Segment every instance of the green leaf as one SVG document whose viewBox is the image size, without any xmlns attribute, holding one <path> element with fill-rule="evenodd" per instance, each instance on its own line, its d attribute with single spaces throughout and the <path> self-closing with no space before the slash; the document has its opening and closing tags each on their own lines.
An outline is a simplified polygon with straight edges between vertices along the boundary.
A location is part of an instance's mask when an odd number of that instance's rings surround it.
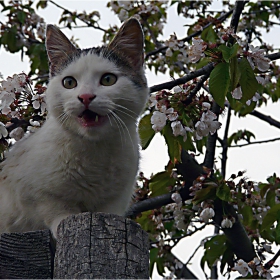
<svg viewBox="0 0 280 280">
<path fill-rule="evenodd" d="M 227 47 L 226 45 L 220 45 L 218 49 L 221 51 L 222 51 L 223 59 L 228 63 L 229 63 L 231 58 L 236 57 L 237 51 L 238 53 L 239 45 L 237 43 L 235 44 L 231 47 Z"/>
<path fill-rule="evenodd" d="M 168 152 L 170 159 L 173 163 L 180 162 L 181 160 L 181 146 L 178 139 L 173 134 L 172 128 L 171 128 L 170 124 L 167 124 L 162 131 L 162 133 L 165 139 L 166 143 L 168 147 Z"/>
<path fill-rule="evenodd" d="M 136 222 L 140 224 L 142 229 L 147 232 L 152 234 L 156 232 L 156 227 L 154 223 L 151 219 L 150 216 L 153 215 L 153 211 L 151 210 L 149 210 L 142 213 L 141 212 L 141 216 L 139 216 L 136 218 Z"/>
<path fill-rule="evenodd" d="M 209 186 L 200 190 L 196 192 L 195 196 L 192 201 L 195 204 L 197 204 L 207 199 L 214 199 L 216 195 L 216 191 L 217 187 L 216 185 L 209 185 Z"/>
<path fill-rule="evenodd" d="M 222 256 L 221 263 L 220 272 L 222 275 L 226 264 L 229 264 L 231 267 L 233 264 L 234 255 L 233 251 L 228 242 L 226 242 L 226 249 Z"/>
<path fill-rule="evenodd" d="M 151 249 L 150 250 L 150 277 L 152 276 L 154 265 L 156 262 L 158 273 L 162 276 L 163 276 L 164 270 L 164 265 L 165 259 L 158 256 L 159 250 L 158 248 L 153 248 Z"/>
<path fill-rule="evenodd" d="M 218 37 L 216 33 L 213 29 L 213 27 L 211 24 L 210 26 L 202 31 L 201 35 L 201 39 L 207 42 L 210 42 L 215 43 L 217 41 Z"/>
<path fill-rule="evenodd" d="M 150 197 L 155 197 L 169 192 L 168 187 L 172 186 L 173 187 L 175 185 L 176 181 L 171 175 L 171 173 L 167 171 L 162 171 L 164 172 L 160 172 L 153 176 L 149 182 L 149 187 L 152 193 L 151 193 Z"/>
<path fill-rule="evenodd" d="M 17 33 L 17 28 L 16 26 L 12 26 L 12 27 L 4 31 L 1 38 L 1 44 L 5 46 L 8 50 L 9 52 L 14 53 L 19 51 L 22 47 L 23 46 L 21 41 L 19 39 Z"/>
<path fill-rule="evenodd" d="M 20 9 L 17 13 L 17 17 L 20 22 L 20 23 L 24 24 L 26 17 L 26 13 L 21 10 Z"/>
<path fill-rule="evenodd" d="M 182 148 L 183 149 L 186 151 L 190 151 L 195 152 L 196 150 L 194 146 L 191 133 L 187 132 L 187 138 L 184 142 L 183 136 L 178 136 L 176 137 Z"/>
<path fill-rule="evenodd" d="M 266 204 L 270 206 L 271 207 L 273 207 L 275 204 L 275 196 L 276 196 L 274 188 L 273 189 L 269 189 L 266 195 Z"/>
<path fill-rule="evenodd" d="M 255 75 L 247 59 L 246 58 L 242 58 L 239 64 L 239 67 L 241 74 L 239 82 L 241 86 L 242 92 L 242 97 L 240 101 L 243 103 L 245 103 L 254 96 L 258 89 L 258 83 L 256 79 Z"/>
<path fill-rule="evenodd" d="M 141 143 L 142 149 L 144 149 L 145 150 L 149 145 L 155 134 L 155 132 L 153 128 L 152 129 L 151 118 L 152 114 L 147 114 L 149 115 L 146 115 L 140 120 L 139 125 L 139 132 Z"/>
<path fill-rule="evenodd" d="M 271 208 L 267 213 L 263 220 L 261 228 L 263 232 L 263 230 L 269 230 L 270 228 L 277 219 L 278 215 L 279 217 L 280 209 L 280 204 L 277 204 L 272 207 Z"/>
<path fill-rule="evenodd" d="M 253 219 L 253 215 L 252 208 L 248 205 L 244 205 L 244 207 L 242 207 L 240 213 L 242 214 L 243 218 L 243 223 L 246 225 L 250 225 L 252 223 Z"/>
<path fill-rule="evenodd" d="M 259 16 L 264 22 L 268 23 L 269 17 L 269 12 L 267 11 L 262 10 L 259 14 Z"/>
<path fill-rule="evenodd" d="M 226 250 L 226 239 L 225 235 L 217 235 L 213 237 L 204 244 L 205 251 L 203 259 L 203 265 L 206 261 L 208 266 L 211 270 L 211 268 L 216 261 L 218 259 L 223 255 Z"/>
<path fill-rule="evenodd" d="M 218 186 L 216 194 L 219 199 L 220 197 L 220 199 L 225 201 L 229 201 L 231 200 L 230 189 L 226 184 L 222 184 Z"/>
<path fill-rule="evenodd" d="M 276 244 L 280 244 L 280 210 L 277 215 L 277 225 L 275 231 L 276 235 L 275 233 L 275 240 Z"/>
<path fill-rule="evenodd" d="M 229 64 L 227 63 L 219 63 L 213 70 L 210 75 L 209 86 L 210 92 L 217 103 L 221 108 L 224 108 L 224 104 L 226 95 L 228 91 L 230 83 Z"/>
<path fill-rule="evenodd" d="M 230 91 L 232 91 L 236 88 L 238 84 L 240 79 L 241 73 L 239 69 L 237 57 L 233 57 L 230 61 L 230 80 L 231 82 L 230 87 Z"/>
<path fill-rule="evenodd" d="M 262 183 L 264 184 L 259 184 L 258 186 L 260 189 L 260 194 L 263 199 L 267 191 L 270 187 L 270 184 L 266 184 Z"/>
</svg>

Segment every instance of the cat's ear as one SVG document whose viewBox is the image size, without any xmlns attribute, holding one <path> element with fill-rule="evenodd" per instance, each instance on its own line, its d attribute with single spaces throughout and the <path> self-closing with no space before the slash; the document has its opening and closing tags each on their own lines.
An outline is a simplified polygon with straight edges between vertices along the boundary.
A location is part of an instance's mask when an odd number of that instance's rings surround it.
<svg viewBox="0 0 280 280">
<path fill-rule="evenodd" d="M 138 20 L 132 17 L 125 22 L 123 24 L 118 32 L 110 43 L 108 47 L 110 49 L 120 53 L 125 56 L 132 67 L 137 69 L 137 70 L 143 67 L 144 59 L 144 41 L 142 28 Z"/>
<path fill-rule="evenodd" d="M 61 67 L 78 51 L 75 47 L 63 33 L 58 28 L 53 25 L 47 25 L 46 38 L 46 48 L 50 64 L 50 71 L 51 75 L 53 75 L 57 72 L 58 72 Z"/>
</svg>

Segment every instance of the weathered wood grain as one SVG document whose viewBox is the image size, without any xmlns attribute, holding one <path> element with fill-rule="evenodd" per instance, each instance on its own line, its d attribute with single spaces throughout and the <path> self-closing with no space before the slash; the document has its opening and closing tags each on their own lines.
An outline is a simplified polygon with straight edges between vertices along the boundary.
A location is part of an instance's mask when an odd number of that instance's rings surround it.
<svg viewBox="0 0 280 280">
<path fill-rule="evenodd" d="M 65 279 L 69 278 L 82 279 L 149 279 L 149 258 L 148 237 L 138 224 L 128 219 L 115 215 L 103 213 L 81 213 L 83 214 L 73 215 L 62 221 L 58 228 L 58 235 L 54 271 L 54 278 Z"/>
<path fill-rule="evenodd" d="M 39 231 L 22 233 L 5 233 L 1 235 L 0 240 L 0 279 L 51 279 L 53 272 L 53 258 L 54 254 L 52 245 L 52 238 L 48 229 L 43 231 Z"/>
</svg>

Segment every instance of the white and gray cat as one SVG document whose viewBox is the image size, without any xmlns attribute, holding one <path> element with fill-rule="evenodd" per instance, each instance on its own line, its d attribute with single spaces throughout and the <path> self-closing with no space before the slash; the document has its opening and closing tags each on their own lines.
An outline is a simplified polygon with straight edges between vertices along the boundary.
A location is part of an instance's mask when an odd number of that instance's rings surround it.
<svg viewBox="0 0 280 280">
<path fill-rule="evenodd" d="M 47 91 L 48 119 L 37 132 L 16 144 L 7 155 L 7 159 L 2 163 L 0 175 L 0 232 L 21 232 L 49 228 L 56 237 L 57 227 L 61 220 L 70 215 L 86 211 L 95 212 L 105 212 L 123 215 L 130 201 L 138 169 L 139 155 L 139 140 L 136 123 L 145 106 L 149 92 L 143 68 L 143 34 L 140 24 L 134 17 L 126 21 L 108 46 L 81 50 L 76 48 L 57 27 L 48 24 L 46 35 L 46 47 L 50 64 L 50 80 Z"/>
</svg>

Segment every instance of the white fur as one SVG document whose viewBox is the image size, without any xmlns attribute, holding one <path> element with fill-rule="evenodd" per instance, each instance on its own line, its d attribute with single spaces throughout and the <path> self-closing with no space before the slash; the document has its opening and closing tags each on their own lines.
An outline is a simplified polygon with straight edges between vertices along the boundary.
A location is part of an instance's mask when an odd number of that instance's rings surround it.
<svg viewBox="0 0 280 280">
<path fill-rule="evenodd" d="M 138 136 L 136 125 L 137 120 L 144 107 L 148 94 L 148 88 L 138 89 L 129 78 L 123 75 L 120 69 L 108 60 L 93 54 L 87 54 L 74 61 L 59 74 L 51 79 L 47 92 L 47 100 L 49 116 L 43 127 L 33 134 L 17 143 L 7 155 L 7 159 L 2 164 L 0 183 L 0 231 L 4 232 L 36 230 L 50 228 L 56 237 L 57 226 L 61 220 L 71 214 L 79 213 L 83 211 L 100 212 L 108 212 L 123 215 L 130 201 L 137 173 L 139 157 Z M 77 116 L 84 110 L 84 106 L 78 99 L 78 94 L 91 93 L 97 96 L 90 105 L 90 109 L 101 115 L 107 115 L 110 109 L 117 113 L 121 120 L 116 120 L 111 115 L 109 120 L 101 126 L 85 128 L 77 120 Z M 99 84 L 100 78 L 105 73 L 114 73 L 118 78 L 116 84 L 109 86 L 103 86 Z M 62 79 L 66 76 L 74 76 L 79 85 L 73 89 L 65 89 L 62 85 Z M 67 112 L 68 120 L 58 119 L 62 112 Z M 144 76 L 143 71 L 139 75 Z"/>
</svg>

